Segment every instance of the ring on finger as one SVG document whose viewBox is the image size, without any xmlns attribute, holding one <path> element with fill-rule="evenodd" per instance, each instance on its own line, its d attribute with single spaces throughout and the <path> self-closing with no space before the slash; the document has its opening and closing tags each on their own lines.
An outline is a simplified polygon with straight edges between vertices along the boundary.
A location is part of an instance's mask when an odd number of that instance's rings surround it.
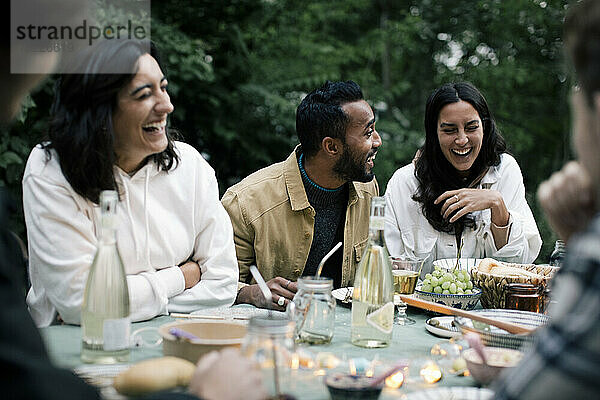
<svg viewBox="0 0 600 400">
<path fill-rule="evenodd" d="M 281 295 L 277 301 L 277 304 L 280 306 L 284 306 L 285 302 L 285 298 L 282 296 Z"/>
<path fill-rule="evenodd" d="M 285 289 L 289 289 L 288 288 L 291 282 L 291 280 L 288 280 L 285 286 Z"/>
<path fill-rule="evenodd" d="M 457 195 L 454 195 L 453 198 L 455 198 L 455 202 L 453 203 L 457 203 L 459 200 L 459 199 Z"/>
</svg>

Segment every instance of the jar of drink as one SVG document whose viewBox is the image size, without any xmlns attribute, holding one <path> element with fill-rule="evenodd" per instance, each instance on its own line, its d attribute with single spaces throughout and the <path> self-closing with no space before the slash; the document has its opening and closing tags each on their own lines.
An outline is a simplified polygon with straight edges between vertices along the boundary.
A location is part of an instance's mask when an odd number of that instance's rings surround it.
<svg viewBox="0 0 600 400">
<path fill-rule="evenodd" d="M 294 390 L 296 377 L 292 375 L 292 370 L 297 370 L 298 358 L 295 349 L 294 333 L 295 327 L 294 322 L 287 319 L 277 319 L 266 317 L 255 317 L 250 319 L 247 333 L 242 344 L 241 350 L 244 355 L 255 360 L 260 367 L 263 374 L 263 381 L 270 396 L 280 396 L 284 390 Z"/>
<path fill-rule="evenodd" d="M 506 285 L 505 286 L 505 308 L 539 313 L 544 311 L 544 289 L 541 285 L 537 285 L 521 283 L 511 283 Z"/>
<path fill-rule="evenodd" d="M 333 280 L 330 278 L 306 276 L 298 279 L 298 290 L 293 299 L 294 306 L 294 313 L 293 317 L 296 323 L 295 338 L 297 343 L 320 344 L 326 344 L 331 342 L 334 332 L 336 302 L 332 295 Z"/>
</svg>

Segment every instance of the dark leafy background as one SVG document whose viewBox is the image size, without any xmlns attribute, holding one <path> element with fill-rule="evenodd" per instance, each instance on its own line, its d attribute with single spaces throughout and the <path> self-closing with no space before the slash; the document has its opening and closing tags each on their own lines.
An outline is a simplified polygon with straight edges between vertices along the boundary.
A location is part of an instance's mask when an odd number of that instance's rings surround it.
<svg viewBox="0 0 600 400">
<path fill-rule="evenodd" d="M 396 169 L 409 162 L 423 139 L 424 103 L 431 90 L 445 82 L 469 80 L 483 91 L 513 154 L 522 167 L 529 203 L 534 211 L 545 244 L 537 261 L 546 263 L 556 238 L 544 218 L 535 199 L 538 184 L 570 158 L 568 92 L 571 80 L 562 52 L 561 27 L 568 1 L 512 0 L 399 1 L 385 0 L 246 0 L 196 1 L 152 1 L 152 38 L 159 46 L 167 71 L 175 110 L 170 121 L 209 161 L 216 171 L 221 191 L 255 170 L 285 158 L 297 142 L 295 131 L 295 109 L 303 95 L 327 80 L 356 80 L 378 115 L 377 127 L 384 140 L 375 169 L 383 194 L 388 180 Z M 7 186 L 19 202 L 21 198 L 20 182 L 29 151 L 43 136 L 51 100 L 53 79 L 48 79 L 26 102 L 17 122 L 0 130 L 0 185 Z M 24 238 L 25 234 L 22 212 L 13 215 L 11 228 Z"/>
</svg>

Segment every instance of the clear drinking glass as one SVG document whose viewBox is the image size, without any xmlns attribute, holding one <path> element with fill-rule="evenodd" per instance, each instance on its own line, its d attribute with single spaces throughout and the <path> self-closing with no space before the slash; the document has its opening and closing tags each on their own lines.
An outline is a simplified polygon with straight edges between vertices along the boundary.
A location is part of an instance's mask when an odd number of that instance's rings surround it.
<svg viewBox="0 0 600 400">
<path fill-rule="evenodd" d="M 409 295 L 414 293 L 421 269 L 425 260 L 423 259 L 408 259 L 404 258 L 390 257 L 392 268 L 393 281 L 395 294 L 400 294 Z M 406 316 L 407 304 L 400 300 L 396 303 L 397 314 L 394 319 L 394 323 L 398 325 L 412 325 L 416 321 Z"/>
</svg>

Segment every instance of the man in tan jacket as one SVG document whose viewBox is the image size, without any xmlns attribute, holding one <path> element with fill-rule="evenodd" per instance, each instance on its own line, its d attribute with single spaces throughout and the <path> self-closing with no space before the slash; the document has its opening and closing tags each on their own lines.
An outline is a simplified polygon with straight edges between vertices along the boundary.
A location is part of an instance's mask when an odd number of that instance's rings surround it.
<svg viewBox="0 0 600 400">
<path fill-rule="evenodd" d="M 240 287 L 236 302 L 283 310 L 296 291 L 299 276 L 314 275 L 321 259 L 339 242 L 343 242 L 342 251 L 338 250 L 325 265 L 321 275 L 333 278 L 334 287 L 352 286 L 357 264 L 367 243 L 371 197 L 378 195 L 378 188 L 373 171 L 375 155 L 382 141 L 376 130 L 374 113 L 363 97 L 361 89 L 354 81 L 329 82 L 308 94 L 297 108 L 296 129 L 300 143 L 286 160 L 257 171 L 227 190 L 221 201 L 228 212 L 233 224 L 237 257 L 240 270 Z M 273 303 L 268 305 L 249 272 L 250 265 L 257 266 L 272 292 Z"/>
</svg>

